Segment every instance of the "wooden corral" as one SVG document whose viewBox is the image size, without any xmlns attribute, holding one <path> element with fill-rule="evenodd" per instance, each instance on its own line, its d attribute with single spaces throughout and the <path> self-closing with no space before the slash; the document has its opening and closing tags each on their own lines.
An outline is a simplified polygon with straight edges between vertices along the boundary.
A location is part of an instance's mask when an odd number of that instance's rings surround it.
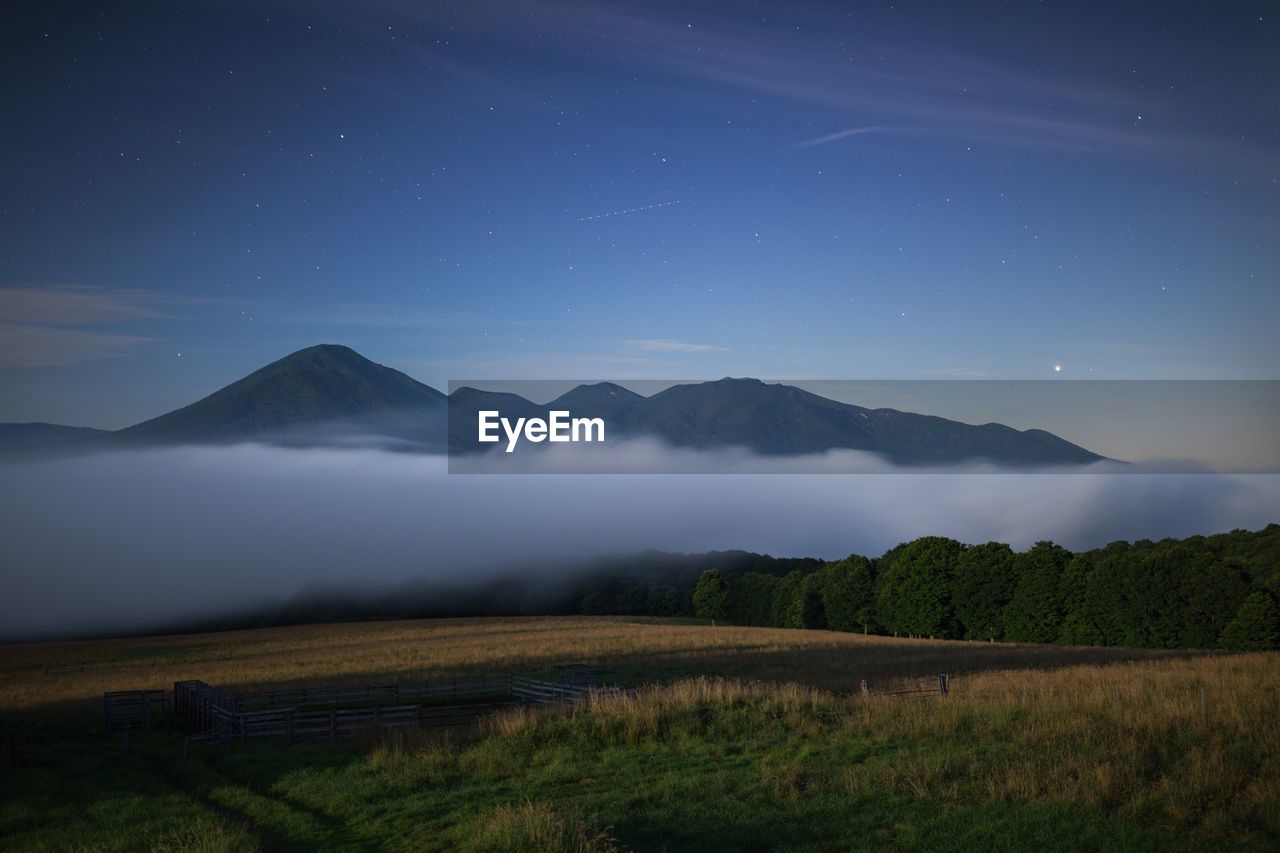
<svg viewBox="0 0 1280 853">
<path fill-rule="evenodd" d="M 103 695 L 103 706 L 105 730 L 109 733 L 127 729 L 140 729 L 149 730 L 154 723 L 164 718 L 168 700 L 163 690 L 111 691 Z"/>
<path fill-rule="evenodd" d="M 349 687 L 327 686 L 231 694 L 194 679 L 174 683 L 174 710 L 179 724 L 188 732 L 187 749 L 213 745 L 242 744 L 257 738 L 281 738 L 288 742 L 334 740 L 374 729 L 443 727 L 472 723 L 481 717 L 512 705 L 545 705 L 558 702 L 572 704 L 601 689 L 589 686 L 545 681 L 510 674 L 416 684 Z"/>
<path fill-rule="evenodd" d="M 260 738 L 278 738 L 286 742 L 331 741 L 378 729 L 447 727 L 470 724 L 505 707 L 576 703 L 593 694 L 620 693 L 620 688 L 599 685 L 600 680 L 616 676 L 616 671 L 589 664 L 562 664 L 553 668 L 558 680 L 551 681 L 516 675 L 496 675 L 409 684 L 305 687 L 271 691 L 229 692 L 193 679 L 173 683 L 173 711 L 178 723 L 188 734 L 185 748 L 246 743 Z M 149 728 L 168 703 L 163 690 L 113 692 L 103 695 L 108 730 Z M 861 696 L 948 696 L 950 678 L 944 674 L 926 680 L 898 683 L 872 690 L 864 680 L 859 685 Z"/>
</svg>

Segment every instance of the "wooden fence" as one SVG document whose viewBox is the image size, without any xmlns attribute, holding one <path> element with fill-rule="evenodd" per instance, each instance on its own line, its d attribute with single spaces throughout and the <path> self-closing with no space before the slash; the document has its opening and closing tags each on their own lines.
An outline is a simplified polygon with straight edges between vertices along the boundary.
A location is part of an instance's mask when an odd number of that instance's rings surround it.
<svg viewBox="0 0 1280 853">
<path fill-rule="evenodd" d="M 189 733 L 185 749 L 218 745 L 222 746 L 270 737 L 292 742 L 336 740 L 374 729 L 446 727 L 467 724 L 511 705 L 542 706 L 554 703 L 574 704 L 593 693 L 617 689 L 544 681 L 510 674 L 417 684 L 348 687 L 330 686 L 229 694 L 195 679 L 174 683 L 174 709 L 177 720 Z"/>
<path fill-rule="evenodd" d="M 150 729 L 153 722 L 164 718 L 168 700 L 163 690 L 108 691 L 103 697 L 103 708 L 105 729 L 109 733 L 120 730 L 137 729 Z"/>
<path fill-rule="evenodd" d="M 928 678 L 910 682 L 896 682 L 885 688 L 870 688 L 865 680 L 859 682 L 859 694 L 866 699 L 875 696 L 922 696 L 935 695 L 945 698 L 949 693 L 949 675 L 941 674 L 933 678 Z"/>
<path fill-rule="evenodd" d="M 326 686 L 234 693 L 219 689 L 196 679 L 174 682 L 173 707 L 176 720 L 188 733 L 186 749 L 246 742 L 262 738 L 278 738 L 288 742 L 330 741 L 377 729 L 446 727 L 474 723 L 477 719 L 510 706 L 573 705 L 593 695 L 621 692 L 618 688 L 583 683 L 581 676 L 555 682 L 516 675 L 491 675 L 478 677 L 408 684 L 353 686 Z M 164 691 L 133 691 L 105 694 L 104 707 L 109 731 L 114 726 L 126 729 L 150 726 L 153 706 L 165 703 Z M 895 683 L 886 688 L 872 689 L 865 680 L 858 685 L 862 697 L 949 695 L 949 676 L 944 674 L 923 681 Z"/>
<path fill-rule="evenodd" d="M 488 675 L 478 677 L 427 683 L 345 687 L 341 686 L 328 686 L 301 688 L 289 690 L 238 693 L 230 696 L 228 708 L 235 711 L 249 711 L 304 706 L 323 706 L 422 703 L 451 703 L 485 697 L 505 698 L 510 694 L 511 675 Z"/>
</svg>

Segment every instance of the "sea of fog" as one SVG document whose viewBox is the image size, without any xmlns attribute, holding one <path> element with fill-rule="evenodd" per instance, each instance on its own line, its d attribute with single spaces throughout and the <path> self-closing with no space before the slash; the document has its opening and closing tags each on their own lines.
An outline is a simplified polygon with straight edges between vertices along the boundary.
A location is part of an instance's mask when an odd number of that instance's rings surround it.
<svg viewBox="0 0 1280 853">
<path fill-rule="evenodd" d="M 636 470 L 719 471 L 723 474 L 449 474 L 446 459 L 371 449 L 305 450 L 252 445 L 125 452 L 6 464 L 0 496 L 0 541 L 3 545 L 0 635 L 11 637 L 133 630 L 287 597 L 312 584 L 478 579 L 532 563 L 653 549 L 686 552 L 739 548 L 783 556 L 877 555 L 901 541 L 934 533 L 973 543 L 999 539 L 1020 549 L 1044 538 L 1078 550 L 1120 539 L 1156 538 L 1257 528 L 1280 519 L 1280 475 L 1154 474 L 1101 467 L 1086 473 L 1004 473 L 980 468 L 945 472 L 897 469 L 845 452 L 780 464 L 739 452 L 672 451 L 645 441 L 612 449 L 610 465 L 630 453 Z"/>
</svg>

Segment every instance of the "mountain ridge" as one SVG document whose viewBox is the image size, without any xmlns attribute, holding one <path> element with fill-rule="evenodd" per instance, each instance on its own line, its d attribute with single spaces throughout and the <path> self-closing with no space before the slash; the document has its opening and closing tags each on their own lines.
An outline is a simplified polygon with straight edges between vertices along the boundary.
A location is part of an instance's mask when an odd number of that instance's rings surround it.
<svg viewBox="0 0 1280 853">
<path fill-rule="evenodd" d="M 794 456 L 843 449 L 873 453 L 899 465 L 940 465 L 980 461 L 1018 467 L 1089 464 L 1106 458 L 1042 429 L 1018 430 L 996 422 L 979 425 L 885 408 L 872 409 L 833 400 L 794 386 L 736 377 L 674 385 L 646 397 L 615 383 L 584 383 L 541 405 L 519 395 L 461 387 L 447 395 L 397 370 L 375 363 L 344 345 L 320 344 L 291 353 L 188 405 L 114 432 L 42 425 L 48 440 L 5 441 L 5 434 L 21 435 L 18 425 L 0 424 L 0 451 L 43 449 L 59 452 L 122 447 L 222 444 L 251 441 L 292 446 L 346 446 L 370 443 L 405 451 L 474 453 L 493 448 L 476 442 L 476 412 L 495 408 L 508 418 L 546 417 L 550 410 L 570 410 L 575 417 L 604 417 L 611 437 L 653 437 L 675 447 L 693 449 L 742 448 L 763 456 Z"/>
</svg>

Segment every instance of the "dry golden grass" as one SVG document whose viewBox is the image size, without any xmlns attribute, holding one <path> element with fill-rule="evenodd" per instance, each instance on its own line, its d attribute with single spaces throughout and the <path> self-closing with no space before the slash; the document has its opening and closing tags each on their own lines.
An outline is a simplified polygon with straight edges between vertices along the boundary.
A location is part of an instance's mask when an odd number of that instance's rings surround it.
<svg viewBox="0 0 1280 853">
<path fill-rule="evenodd" d="M 909 798 L 934 802 L 1042 803 L 1103 812 L 1146 825 L 1201 833 L 1205 837 L 1251 841 L 1280 837 L 1280 675 L 1280 654 L 1255 654 L 980 673 L 955 679 L 949 699 L 840 695 L 802 685 L 696 678 L 620 696 L 602 696 L 579 708 L 516 709 L 489 720 L 483 728 L 491 736 L 557 743 L 576 727 L 601 744 L 633 744 L 708 735 L 708 720 L 733 721 L 736 710 L 779 721 L 803 743 L 857 745 L 872 752 L 881 745 L 892 758 L 843 763 L 785 752 L 760 762 L 759 778 L 779 801 L 817 796 L 869 797 L 887 789 Z"/>
<path fill-rule="evenodd" d="M 358 758 L 342 768 L 308 768 L 299 746 L 229 754 L 220 773 L 255 767 L 253 754 L 288 769 L 273 783 L 279 801 L 252 787 L 212 774 L 212 789 L 236 791 L 255 817 L 304 847 L 333 828 L 290 810 L 291 797 L 318 797 L 327 814 L 344 815 L 334 832 L 382 831 L 387 800 L 380 792 L 428 791 L 402 803 L 406 822 L 432 802 L 432 791 L 468 791 L 466 804 L 435 817 L 458 845 L 466 839 L 485 849 L 610 850 L 619 838 L 652 838 L 667 822 L 711 820 L 685 801 L 701 798 L 716 818 L 689 835 L 709 842 L 725 810 L 746 821 L 763 813 L 765 833 L 808 820 L 806 833 L 843 815 L 849 803 L 884 804 L 900 810 L 884 818 L 896 826 L 943 803 L 955 810 L 955 821 L 992 820 L 991 806 L 1056 826 L 1074 814 L 1125 821 L 1125 826 L 1191 845 L 1251 843 L 1265 848 L 1280 838 L 1280 654 L 1210 654 L 907 640 L 815 631 L 710 626 L 674 621 L 574 617 L 339 624 L 135 640 L 0 646 L 0 717 L 23 731 L 43 713 L 91 726 L 103 690 L 166 687 L 177 678 L 243 689 L 296 683 L 389 683 L 500 671 L 533 671 L 562 660 L 596 660 L 624 668 L 631 683 L 664 678 L 632 694 L 600 696 L 577 708 L 516 709 L 463 732 L 408 731 L 374 735 L 352 745 Z M 952 673 L 951 696 L 862 698 L 857 685 Z M 156 835 L 144 847 L 233 848 L 236 829 L 213 827 L 190 836 Z M 1097 838 L 1122 843 L 1127 830 L 1109 823 Z M 203 763 L 177 761 L 171 766 L 202 780 Z M 1016 821 L 990 830 L 1009 839 L 1026 827 Z"/>
<path fill-rule="evenodd" d="M 531 853 L 535 851 L 563 851 L 567 853 L 613 853 L 619 849 L 607 830 L 590 828 L 577 814 L 567 814 L 548 803 L 527 801 L 523 804 L 498 806 L 480 821 L 467 836 L 467 843 L 464 849 L 516 853 Z"/>
<path fill-rule="evenodd" d="M 401 683 L 470 674 L 535 670 L 564 660 L 591 660 L 625 668 L 639 679 L 703 674 L 798 682 L 835 691 L 855 690 L 861 678 L 878 685 L 897 678 L 1003 669 L 1048 669 L 1079 664 L 1158 659 L 1185 654 L 1147 650 L 993 644 L 901 639 L 821 631 L 698 625 L 677 621 L 599 617 L 525 618 L 393 621 L 305 626 L 145 638 L 0 646 L 0 713 L 56 704 L 97 702 L 109 690 L 170 688 L 175 680 L 195 678 L 226 688 L 251 689 L 319 683 Z"/>
</svg>

